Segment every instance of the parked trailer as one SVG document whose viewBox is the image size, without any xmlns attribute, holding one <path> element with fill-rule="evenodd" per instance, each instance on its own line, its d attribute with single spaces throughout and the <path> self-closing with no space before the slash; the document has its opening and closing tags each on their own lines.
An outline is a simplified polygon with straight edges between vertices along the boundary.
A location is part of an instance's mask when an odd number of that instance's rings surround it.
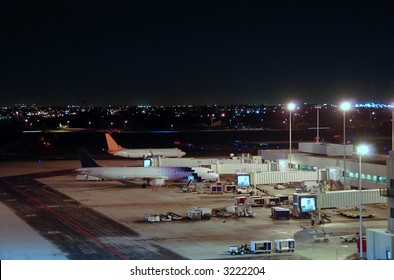
<svg viewBox="0 0 394 280">
<path fill-rule="evenodd" d="M 288 220 L 290 219 L 290 209 L 281 207 L 272 207 L 271 210 L 271 217 L 277 219 L 284 218 Z"/>
<path fill-rule="evenodd" d="M 236 196 L 238 197 L 234 197 L 234 204 L 237 205 L 244 205 L 245 201 L 249 198 L 245 196 Z"/>
<path fill-rule="evenodd" d="M 167 216 L 171 217 L 172 220 L 181 220 L 183 219 L 182 216 L 179 215 L 173 212 L 169 212 L 168 211 Z"/>
<path fill-rule="evenodd" d="M 235 185 L 225 185 L 224 191 L 227 192 L 236 192 L 237 186 Z"/>
<path fill-rule="evenodd" d="M 223 187 L 220 185 L 217 185 L 213 186 L 209 186 L 210 193 L 213 194 L 222 194 L 223 192 Z"/>
<path fill-rule="evenodd" d="M 282 203 L 289 200 L 289 196 L 287 195 L 279 194 L 274 196 L 279 198 L 279 203 Z"/>
<path fill-rule="evenodd" d="M 252 207 L 261 207 L 265 206 L 265 199 L 263 197 L 259 196 L 252 196 L 247 199 L 252 201 Z"/>
<path fill-rule="evenodd" d="M 280 201 L 280 198 L 278 197 L 269 197 L 268 200 L 268 206 L 275 206 L 279 205 Z"/>
<path fill-rule="evenodd" d="M 253 253 L 257 254 L 258 253 L 271 253 L 272 249 L 272 242 L 267 240 L 263 240 L 265 241 L 251 241 L 250 248 L 250 252 Z"/>
<path fill-rule="evenodd" d="M 295 240 L 293 239 L 277 239 L 279 240 L 274 240 L 275 247 L 275 251 L 279 253 L 284 252 L 294 252 L 295 248 Z"/>
</svg>

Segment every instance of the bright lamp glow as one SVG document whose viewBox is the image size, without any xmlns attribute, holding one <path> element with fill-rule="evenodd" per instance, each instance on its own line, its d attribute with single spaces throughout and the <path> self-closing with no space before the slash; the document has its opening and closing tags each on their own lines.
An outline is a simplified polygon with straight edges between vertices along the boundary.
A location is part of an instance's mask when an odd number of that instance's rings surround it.
<svg viewBox="0 0 394 280">
<path fill-rule="evenodd" d="M 295 109 L 296 105 L 293 103 L 289 103 L 287 106 L 288 110 L 290 110 L 291 111 Z"/>
<path fill-rule="evenodd" d="M 357 147 L 357 154 L 360 155 L 364 155 L 368 154 L 369 150 L 369 147 L 365 145 L 361 145 Z"/>
<path fill-rule="evenodd" d="M 351 104 L 348 102 L 343 102 L 340 106 L 340 108 L 344 111 L 346 111 L 350 109 L 351 108 Z"/>
</svg>

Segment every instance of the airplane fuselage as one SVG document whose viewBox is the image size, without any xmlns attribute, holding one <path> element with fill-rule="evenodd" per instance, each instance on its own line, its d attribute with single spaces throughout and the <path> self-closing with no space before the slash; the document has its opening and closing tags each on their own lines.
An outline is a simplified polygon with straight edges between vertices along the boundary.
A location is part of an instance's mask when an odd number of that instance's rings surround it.
<svg viewBox="0 0 394 280">
<path fill-rule="evenodd" d="M 204 180 L 218 180 L 218 174 L 213 172 L 211 169 L 200 167 L 196 167 L 192 168 L 188 167 L 86 167 L 75 170 L 81 173 L 94 176 L 105 179 L 125 180 L 142 179 L 159 179 L 180 181 L 183 180 L 195 180 L 199 181 Z"/>
<path fill-rule="evenodd" d="M 179 158 L 185 155 L 185 152 L 175 148 L 160 148 L 156 149 L 126 149 L 115 151 L 110 151 L 108 152 L 116 156 L 128 158 L 137 158 L 158 157 L 179 157 Z"/>
</svg>

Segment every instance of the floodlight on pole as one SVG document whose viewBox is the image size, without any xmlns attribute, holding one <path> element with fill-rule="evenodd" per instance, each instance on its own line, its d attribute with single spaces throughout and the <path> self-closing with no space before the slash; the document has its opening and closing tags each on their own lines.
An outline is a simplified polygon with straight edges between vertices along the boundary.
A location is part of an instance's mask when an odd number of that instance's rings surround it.
<svg viewBox="0 0 394 280">
<path fill-rule="evenodd" d="M 289 167 L 291 170 L 292 162 L 291 164 L 292 152 L 292 130 L 291 126 L 292 122 L 292 112 L 295 108 L 297 106 L 293 103 L 289 103 L 287 106 L 287 107 L 289 111 Z"/>
<path fill-rule="evenodd" d="M 366 145 L 361 145 L 357 147 L 357 153 L 359 157 L 359 212 L 359 238 L 360 242 L 359 249 L 360 250 L 359 257 L 361 259 L 363 259 L 363 242 L 362 238 L 363 234 L 362 217 L 362 200 L 363 202 L 362 195 L 361 176 L 361 160 L 362 156 L 368 154 L 370 148 Z"/>
<path fill-rule="evenodd" d="M 318 143 L 320 139 L 319 132 L 319 110 L 321 107 L 321 105 L 316 105 L 317 115 L 317 132 L 316 139 L 316 143 Z"/>
<path fill-rule="evenodd" d="M 344 186 L 346 186 L 346 120 L 346 111 L 350 109 L 351 108 L 351 104 L 348 102 L 343 102 L 340 106 L 340 107 L 343 111 L 343 145 L 344 153 L 343 157 L 344 163 Z"/>
</svg>

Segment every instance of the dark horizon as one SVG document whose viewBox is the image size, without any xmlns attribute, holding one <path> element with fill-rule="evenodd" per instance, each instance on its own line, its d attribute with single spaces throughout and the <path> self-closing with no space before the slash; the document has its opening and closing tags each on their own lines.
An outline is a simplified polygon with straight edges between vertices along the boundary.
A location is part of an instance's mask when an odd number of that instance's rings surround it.
<svg viewBox="0 0 394 280">
<path fill-rule="evenodd" d="M 187 105 L 276 104 L 294 100 L 299 103 L 339 103 L 346 98 L 358 102 L 370 102 L 390 104 L 394 95 L 394 55 L 393 20 L 394 4 L 390 1 L 331 1 L 327 2 L 305 1 L 282 1 L 278 3 L 223 1 L 208 2 L 202 1 L 170 1 L 113 3 L 101 1 L 89 2 L 44 3 L 21 1 L 3 3 L 1 56 L 0 73 L 2 77 L 0 104 L 33 103 L 45 106 L 93 104 L 99 106 L 112 105 L 148 105 L 152 106 Z"/>
</svg>

